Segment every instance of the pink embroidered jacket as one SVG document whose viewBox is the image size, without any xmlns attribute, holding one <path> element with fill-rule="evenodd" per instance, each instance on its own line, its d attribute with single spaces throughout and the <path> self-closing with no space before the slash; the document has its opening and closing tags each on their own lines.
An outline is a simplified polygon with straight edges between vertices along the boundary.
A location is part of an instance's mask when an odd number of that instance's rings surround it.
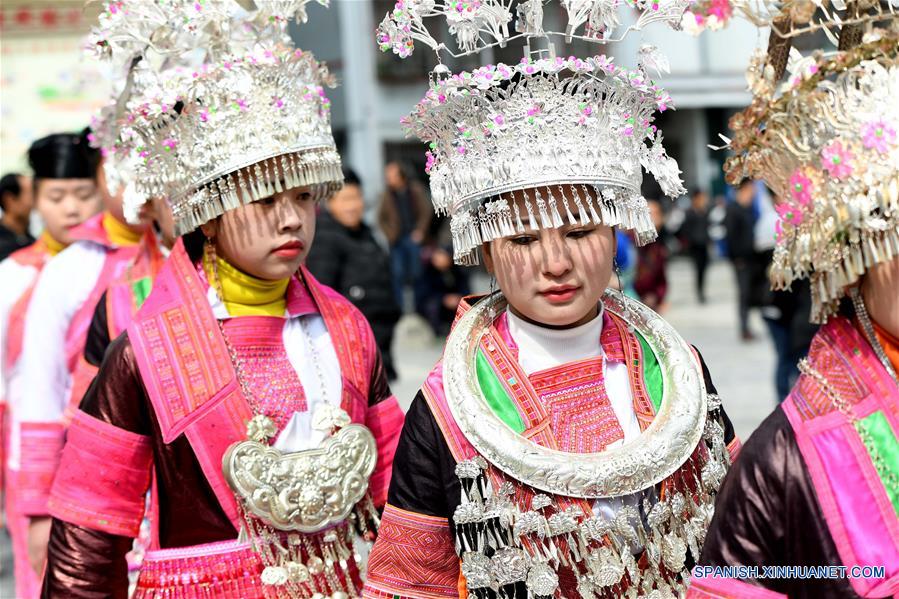
<svg viewBox="0 0 899 599">
<path fill-rule="evenodd" d="M 247 421 L 254 415 L 240 388 L 224 340 L 206 297 L 208 288 L 179 242 L 160 272 L 152 292 L 125 333 L 110 345 L 109 352 L 71 427 L 60 470 L 52 491 L 50 510 L 56 520 L 51 538 L 44 596 L 87 597 L 99 593 L 120 596 L 127 591 L 125 555 L 143 517 L 145 492 L 151 488 L 151 550 L 187 547 L 235 539 L 241 523 L 234 497 L 221 474 L 222 455 L 232 443 L 245 439 Z M 294 314 L 293 301 L 309 301 L 322 316 L 338 358 L 343 379 L 341 405 L 355 422 L 366 424 L 378 442 L 378 462 L 369 486 L 376 504 L 383 505 L 403 416 L 396 399 L 391 395 L 369 325 L 351 304 L 302 270 L 288 287 L 288 313 Z M 253 350 L 257 374 L 269 372 L 260 346 L 236 332 L 228 335 L 239 354 Z M 282 395 L 274 398 L 283 402 L 302 399 Z M 247 317 L 230 318 L 226 327 Z"/>
<path fill-rule="evenodd" d="M 899 595 L 899 489 L 892 482 L 899 471 L 899 390 L 856 325 L 843 317 L 832 318 L 819 330 L 810 347 L 809 362 L 843 398 L 858 421 L 854 424 L 836 407 L 831 397 L 812 376 L 802 374 L 786 401 L 773 412 L 752 435 L 723 485 L 699 564 L 707 567 L 705 576 L 695 579 L 689 595 L 694 599 L 737 597 L 765 599 L 884 597 Z M 765 576 L 765 566 L 843 566 L 847 570 L 840 576 Z M 713 569 L 722 566 L 758 566 L 759 577 L 731 578 L 728 571 Z M 864 428 L 870 432 L 864 437 L 858 432 Z"/>
</svg>

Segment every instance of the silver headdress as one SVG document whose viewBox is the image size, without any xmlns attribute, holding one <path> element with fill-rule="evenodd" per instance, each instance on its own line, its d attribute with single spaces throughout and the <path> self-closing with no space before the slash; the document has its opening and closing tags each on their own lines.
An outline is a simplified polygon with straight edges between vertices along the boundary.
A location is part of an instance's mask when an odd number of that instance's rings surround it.
<svg viewBox="0 0 899 599">
<path fill-rule="evenodd" d="M 812 19 L 812 13 L 796 14 L 797 1 L 774 14 L 776 29 L 766 58 L 760 56 L 750 70 L 755 97 L 752 105 L 732 119 L 730 128 L 737 132 L 729 144 L 736 154 L 725 164 L 729 179 L 735 182 L 747 176 L 764 179 L 781 200 L 776 207 L 780 217 L 771 276 L 774 288 L 787 289 L 794 280 L 808 277 L 812 283 L 812 321 L 823 322 L 836 311 L 847 286 L 854 284 L 871 265 L 899 257 L 899 112 L 894 101 L 899 93 L 899 17 L 877 6 L 858 14 Z M 812 27 L 825 30 L 841 50 L 835 53 L 816 52 L 805 57 L 779 40 L 790 40 L 794 31 L 805 31 Z M 868 34 L 851 28 L 870 23 Z M 786 81 L 778 86 L 781 69 L 787 71 Z M 856 42 L 846 43 L 846 37 L 857 36 Z M 840 34 L 838 43 L 830 29 Z"/>
<path fill-rule="evenodd" d="M 256 2 L 252 12 L 245 11 L 235 0 L 219 0 L 166 2 L 159 1 L 110 2 L 91 45 L 103 56 L 131 65 L 134 88 L 118 127 L 116 150 L 134 160 L 135 176 L 140 192 L 149 197 L 164 196 L 172 203 L 176 232 L 182 235 L 229 210 L 291 187 L 315 185 L 322 194 L 333 192 L 342 182 L 339 158 L 330 129 L 330 105 L 323 88 L 335 84 L 326 67 L 310 54 L 293 48 L 284 26 L 290 18 L 305 20 L 306 0 Z"/>
<path fill-rule="evenodd" d="M 664 152 L 661 133 L 653 124 L 655 111 L 673 108 L 670 96 L 650 79 L 646 71 L 667 69 L 666 61 L 650 47 L 643 47 L 637 70 L 621 69 L 603 54 L 585 59 L 556 57 L 551 49 L 535 59 L 529 55 L 516 65 L 495 64 L 456 74 L 439 64 L 426 96 L 403 122 L 407 132 L 428 143 L 427 160 L 434 209 L 451 217 L 456 262 L 473 265 L 482 243 L 523 230 L 522 219 L 527 217 L 534 228 L 558 227 L 576 221 L 601 223 L 635 230 L 639 244 L 656 239 L 645 199 L 640 194 L 643 169 L 653 175 L 666 195 L 676 197 L 684 192 L 676 162 Z M 562 0 L 570 20 L 564 33 L 544 30 L 542 1 L 483 0 L 466 2 L 400 1 L 379 26 L 378 39 L 381 49 L 405 57 L 412 53 L 415 40 L 458 57 L 523 37 L 529 46 L 534 38 L 565 37 L 602 43 L 621 38 L 616 0 Z M 678 27 L 689 2 L 637 2 L 640 18 L 626 32 L 659 20 Z M 430 35 L 423 20 L 434 17 L 445 18 L 460 50 L 454 54 Z M 509 193 L 524 190 L 526 214 L 518 214 Z M 516 5 L 517 19 L 512 32 L 512 7 Z"/>
</svg>

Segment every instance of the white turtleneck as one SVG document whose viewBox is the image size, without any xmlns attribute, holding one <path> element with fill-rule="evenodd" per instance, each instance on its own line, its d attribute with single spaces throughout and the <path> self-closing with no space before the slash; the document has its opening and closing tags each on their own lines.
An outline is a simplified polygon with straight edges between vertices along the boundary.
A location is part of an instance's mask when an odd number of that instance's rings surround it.
<svg viewBox="0 0 899 599">
<path fill-rule="evenodd" d="M 519 349 L 518 361 L 524 371 L 528 375 L 564 364 L 584 359 L 600 357 L 604 355 L 600 342 L 603 324 L 603 309 L 600 305 L 600 311 L 595 318 L 580 326 L 564 329 L 552 329 L 525 321 L 507 309 L 509 331 Z M 624 434 L 624 438 L 609 445 L 607 449 L 617 447 L 638 437 L 641 432 L 634 409 L 626 363 L 604 360 L 603 367 L 604 379 L 607 395 Z"/>
</svg>

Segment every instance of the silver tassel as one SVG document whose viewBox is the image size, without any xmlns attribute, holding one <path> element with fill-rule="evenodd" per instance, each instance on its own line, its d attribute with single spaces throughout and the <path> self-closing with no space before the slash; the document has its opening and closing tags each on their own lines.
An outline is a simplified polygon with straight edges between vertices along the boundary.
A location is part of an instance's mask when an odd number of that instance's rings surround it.
<svg viewBox="0 0 899 599">
<path fill-rule="evenodd" d="M 564 223 L 563 222 L 558 209 L 558 202 L 550 188 L 549 192 L 549 196 L 550 214 L 552 221 L 553 226 L 556 228 L 562 227 Z"/>
<path fill-rule="evenodd" d="M 538 188 L 535 192 L 536 203 L 540 217 L 540 225 L 542 229 L 550 229 L 552 226 L 547 210 L 546 202 Z"/>
<path fill-rule="evenodd" d="M 520 216 L 520 211 L 517 202 L 516 203 L 512 197 L 509 201 L 514 210 L 515 218 L 515 232 L 519 234 L 523 233 L 525 229 Z"/>
<path fill-rule="evenodd" d="M 559 191 L 562 198 L 563 204 L 565 209 L 566 215 L 568 222 L 571 226 L 576 226 L 577 224 L 576 220 L 570 209 L 568 198 L 566 197 L 564 189 L 562 185 L 559 185 Z"/>
<path fill-rule="evenodd" d="M 597 213 L 593 205 L 594 203 L 585 185 L 582 184 L 582 189 L 584 193 L 586 202 L 589 210 L 591 219 L 593 223 L 599 225 L 604 223 Z"/>
</svg>

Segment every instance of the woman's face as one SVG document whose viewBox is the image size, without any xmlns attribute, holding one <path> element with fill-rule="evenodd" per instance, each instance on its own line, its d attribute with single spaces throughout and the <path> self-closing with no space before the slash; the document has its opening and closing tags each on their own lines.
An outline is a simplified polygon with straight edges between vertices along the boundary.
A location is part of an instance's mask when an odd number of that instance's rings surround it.
<svg viewBox="0 0 899 599">
<path fill-rule="evenodd" d="M 278 280 L 292 276 L 307 256 L 314 237 L 316 200 L 313 188 L 306 186 L 291 189 L 229 211 L 219 218 L 202 226 L 202 230 L 206 237 L 214 240 L 218 255 L 243 272 L 264 280 Z"/>
<path fill-rule="evenodd" d="M 71 244 L 71 230 L 101 210 L 102 200 L 96 184 L 92 179 L 38 179 L 36 185 L 36 208 L 42 219 L 49 234 L 56 240 L 64 245 Z"/>
<path fill-rule="evenodd" d="M 527 320 L 549 327 L 570 327 L 584 323 L 596 315 L 598 303 L 611 278 L 615 244 L 614 234 L 611 227 L 602 225 L 572 226 L 567 224 L 559 229 L 533 230 L 523 217 L 525 232 L 493 241 L 483 246 L 486 269 L 495 275 L 498 285 L 515 313 Z M 527 214 L 520 191 L 513 196 L 521 215 Z"/>
</svg>

